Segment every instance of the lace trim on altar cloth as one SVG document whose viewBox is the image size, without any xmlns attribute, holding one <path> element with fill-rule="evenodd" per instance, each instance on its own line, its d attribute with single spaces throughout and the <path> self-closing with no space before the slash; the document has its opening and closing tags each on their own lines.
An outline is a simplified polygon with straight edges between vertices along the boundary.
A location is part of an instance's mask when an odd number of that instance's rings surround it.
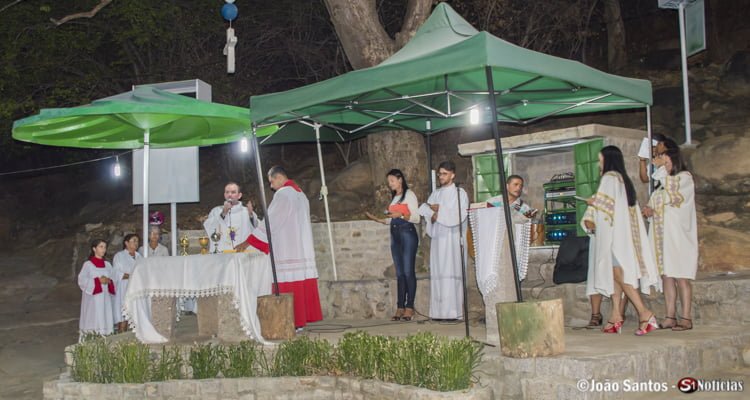
<svg viewBox="0 0 750 400">
<path fill-rule="evenodd" d="M 252 329 L 252 325 L 243 314 L 233 286 L 221 286 L 205 289 L 153 289 L 138 291 L 133 296 L 135 299 L 159 297 L 206 297 L 232 294 L 232 301 L 233 307 L 237 310 L 240 317 L 240 322 L 242 330 L 248 337 L 257 341 L 265 345 L 272 345 L 273 343 L 267 341 L 258 334 L 257 338 Z M 145 341 L 138 333 L 137 326 L 133 317 L 129 309 L 123 308 L 123 315 L 132 327 L 133 331 L 141 342 Z M 179 315 L 179 304 L 176 303 L 177 312 Z M 178 316 L 175 321 L 180 321 Z"/>
<path fill-rule="evenodd" d="M 516 253 L 518 266 L 518 271 L 519 281 L 524 280 L 527 275 L 529 255 L 531 240 L 531 221 L 528 221 L 523 224 L 517 224 L 513 227 L 517 228 L 514 231 L 516 235 L 515 240 Z"/>
</svg>

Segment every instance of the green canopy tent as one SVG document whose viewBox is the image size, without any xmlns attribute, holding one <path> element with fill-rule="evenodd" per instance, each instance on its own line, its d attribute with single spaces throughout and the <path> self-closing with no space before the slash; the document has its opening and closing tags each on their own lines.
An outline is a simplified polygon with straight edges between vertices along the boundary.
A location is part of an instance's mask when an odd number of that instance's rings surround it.
<svg viewBox="0 0 750 400">
<path fill-rule="evenodd" d="M 328 80 L 288 91 L 251 97 L 251 115 L 254 130 L 270 124 L 308 123 L 318 133 L 321 126 L 337 130 L 344 140 L 377 129 L 403 129 L 417 131 L 427 136 L 428 148 L 431 134 L 439 130 L 470 125 L 470 118 L 491 126 L 494 138 L 499 171 L 503 171 L 502 152 L 498 123 L 526 125 L 547 117 L 629 109 L 646 108 L 648 130 L 650 136 L 650 106 L 653 102 L 650 81 L 622 77 L 600 71 L 578 62 L 542 54 L 506 42 L 486 32 L 479 32 L 445 3 L 440 3 L 410 41 L 399 51 L 377 66 L 350 72 Z M 518 301 L 522 301 L 507 193 L 503 190 L 504 208 Z M 275 134 L 277 143 L 282 141 L 282 129 Z M 500 187 L 505 187 L 505 175 L 500 173 Z"/>
<path fill-rule="evenodd" d="M 207 102 L 157 89 L 149 86 L 140 86 L 129 92 L 94 101 L 90 104 L 78 107 L 43 109 L 38 114 L 14 122 L 12 134 L 14 139 L 27 142 L 53 146 L 104 149 L 143 149 L 143 238 L 148 237 L 148 198 L 149 148 L 169 148 L 212 145 L 234 142 L 248 135 L 250 125 L 249 110 L 245 108 Z M 261 136 L 268 135 L 278 129 L 273 125 L 268 125 L 256 133 Z"/>
</svg>

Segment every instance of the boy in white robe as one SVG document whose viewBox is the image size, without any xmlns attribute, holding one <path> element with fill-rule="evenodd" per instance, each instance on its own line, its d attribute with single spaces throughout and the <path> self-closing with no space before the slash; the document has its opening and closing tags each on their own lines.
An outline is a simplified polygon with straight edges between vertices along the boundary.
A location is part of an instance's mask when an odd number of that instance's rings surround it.
<svg viewBox="0 0 750 400">
<path fill-rule="evenodd" d="M 433 319 L 463 319 L 463 290 L 461 252 L 459 239 L 466 249 L 466 233 L 469 202 L 466 192 L 454 184 L 455 174 L 455 164 L 446 160 L 438 167 L 438 179 L 441 187 L 432 193 L 426 203 L 419 208 L 420 215 L 424 216 L 427 222 L 426 231 L 431 238 L 430 261 L 430 276 L 431 290 L 429 316 Z M 467 252 L 464 252 L 464 266 L 467 260 Z"/>
<path fill-rule="evenodd" d="M 269 169 L 268 178 L 271 188 L 276 192 L 267 210 L 271 232 L 273 251 L 280 293 L 293 293 L 294 299 L 295 326 L 299 331 L 308 323 L 323 320 L 317 283 L 318 273 L 316 266 L 308 199 L 295 182 L 289 179 L 283 168 L 276 166 Z M 248 246 L 252 246 L 265 253 L 269 253 L 268 239 L 265 224 L 260 220 L 258 225 L 247 238 L 247 240 L 236 247 L 237 251 L 244 251 Z"/>
<path fill-rule="evenodd" d="M 103 259 L 108 245 L 104 240 L 98 239 L 92 242 L 89 260 L 85 261 L 78 275 L 78 284 L 82 292 L 81 309 L 79 323 L 79 328 L 82 339 L 84 334 L 91 333 L 102 335 L 109 335 L 113 333 L 114 320 L 113 316 L 112 299 L 115 292 L 115 286 L 112 277 L 114 273 L 111 264 Z"/>
</svg>

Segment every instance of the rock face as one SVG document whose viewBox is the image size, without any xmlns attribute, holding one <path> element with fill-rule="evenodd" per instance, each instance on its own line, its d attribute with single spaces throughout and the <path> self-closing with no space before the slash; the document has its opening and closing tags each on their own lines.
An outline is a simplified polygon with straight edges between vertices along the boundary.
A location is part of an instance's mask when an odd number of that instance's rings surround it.
<svg viewBox="0 0 750 400">
<path fill-rule="evenodd" d="M 710 187 L 721 192 L 732 194 L 739 194 L 750 193 L 750 144 L 750 131 L 746 131 L 744 135 L 726 135 L 710 138 L 703 142 L 692 155 L 690 159 L 694 173 L 704 180 Z"/>
<path fill-rule="evenodd" d="M 699 226 L 699 269 L 702 271 L 731 271 L 745 269 L 750 269 L 750 235 L 739 231 L 721 227 L 709 225 Z"/>
</svg>

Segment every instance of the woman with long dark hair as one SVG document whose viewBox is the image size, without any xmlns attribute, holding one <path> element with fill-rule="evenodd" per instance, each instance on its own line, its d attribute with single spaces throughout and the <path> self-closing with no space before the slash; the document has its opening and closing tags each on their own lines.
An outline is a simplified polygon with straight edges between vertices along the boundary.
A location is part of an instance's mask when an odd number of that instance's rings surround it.
<svg viewBox="0 0 750 400">
<path fill-rule="evenodd" d="M 104 259 L 107 249 L 107 242 L 101 239 L 96 239 L 91 244 L 89 257 L 84 263 L 78 275 L 78 284 L 82 292 L 82 296 L 79 326 L 81 337 L 87 333 L 93 333 L 101 335 L 108 335 L 113 333 L 114 320 L 113 316 L 112 299 L 115 293 L 115 286 L 112 277 L 114 272 L 110 263 Z"/>
<path fill-rule="evenodd" d="M 691 305 L 692 289 L 691 281 L 695 279 L 698 261 L 697 223 L 695 203 L 695 185 L 691 174 L 687 170 L 678 146 L 670 139 L 665 151 L 654 159 L 654 165 L 657 169 L 651 177 L 660 183 L 652 194 L 647 207 L 643 207 L 643 214 L 651 220 L 649 234 L 656 258 L 656 263 L 663 279 L 666 308 L 666 315 L 660 326 L 663 330 L 671 328 L 674 332 L 692 329 Z M 681 314 L 678 319 L 676 312 L 676 305 L 678 292 L 681 304 Z"/>
<path fill-rule="evenodd" d="M 649 294 L 652 285 L 660 291 L 661 285 L 637 202 L 635 189 L 626 171 L 622 152 L 616 146 L 606 146 L 599 152 L 599 163 L 601 174 L 601 180 L 596 193 L 587 201 L 588 207 L 582 221 L 584 227 L 591 236 L 589 269 L 587 283 L 587 296 L 601 295 L 611 297 L 612 303 L 611 315 L 602 332 L 609 333 L 620 333 L 624 319 L 621 310 L 623 292 L 634 305 L 638 313 L 640 324 L 635 334 L 639 336 L 647 334 L 658 327 L 654 314 L 644 304 L 637 290 L 638 286 L 643 293 Z"/>
<path fill-rule="evenodd" d="M 390 224 L 391 238 L 391 251 L 397 275 L 397 309 L 391 320 L 396 321 L 400 320 L 409 321 L 414 317 L 414 302 L 417 284 L 415 272 L 415 262 L 419 239 L 417 233 L 415 225 L 420 223 L 420 217 L 418 213 L 418 201 L 416 195 L 409 188 L 403 173 L 397 169 L 393 169 L 386 174 L 388 185 L 391 190 L 392 200 L 386 214 L 386 219 L 379 218 L 369 213 L 365 213 L 370 219 L 385 224 Z"/>
</svg>

